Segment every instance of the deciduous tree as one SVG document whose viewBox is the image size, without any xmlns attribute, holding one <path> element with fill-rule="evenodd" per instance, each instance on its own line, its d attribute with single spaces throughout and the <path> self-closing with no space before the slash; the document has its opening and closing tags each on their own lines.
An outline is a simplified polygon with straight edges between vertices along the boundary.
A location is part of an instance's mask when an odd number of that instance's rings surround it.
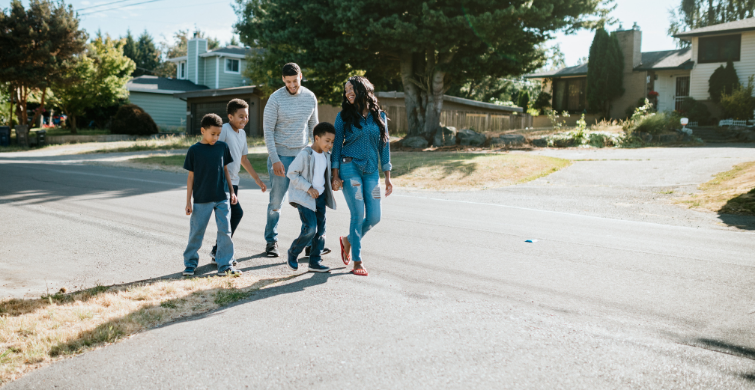
<svg viewBox="0 0 755 390">
<path fill-rule="evenodd" d="M 81 58 L 76 68 L 66 72 L 61 83 L 52 86 L 57 103 L 64 111 L 69 118 L 72 133 L 75 134 L 77 126 L 76 120 L 86 109 L 98 106 L 109 106 L 127 96 L 126 84 L 130 78 L 135 66 L 134 62 L 123 54 L 123 48 L 126 40 L 115 40 L 107 36 L 97 38 L 89 45 L 85 54 Z"/>
<path fill-rule="evenodd" d="M 40 0 L 29 0 L 29 6 L 26 10 L 20 0 L 13 0 L 9 9 L 0 13 L 0 75 L 0 82 L 11 82 L 19 125 L 29 124 L 27 113 L 27 102 L 33 91 L 40 91 L 41 102 L 32 122 L 40 115 L 44 108 L 47 89 L 54 83 L 62 82 L 61 75 L 76 67 L 77 57 L 85 48 L 87 36 L 85 32 L 79 29 L 79 21 L 72 7 L 62 1 Z"/>
</svg>

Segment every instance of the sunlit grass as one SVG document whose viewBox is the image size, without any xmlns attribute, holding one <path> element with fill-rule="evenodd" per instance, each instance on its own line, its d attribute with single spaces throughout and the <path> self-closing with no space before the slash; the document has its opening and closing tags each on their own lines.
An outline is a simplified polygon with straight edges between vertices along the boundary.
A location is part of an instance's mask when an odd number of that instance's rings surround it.
<svg viewBox="0 0 755 390">
<path fill-rule="evenodd" d="M 61 293 L 31 300 L 13 299 L 0 302 L 0 384 L 16 379 L 25 373 L 50 362 L 69 356 L 77 355 L 92 349 L 115 342 L 147 329 L 186 317 L 197 315 L 251 297 L 255 291 L 282 279 L 260 280 L 248 274 L 235 278 L 224 278 L 216 277 L 161 280 L 114 287 L 98 286 L 87 290 L 66 294 Z"/>
</svg>

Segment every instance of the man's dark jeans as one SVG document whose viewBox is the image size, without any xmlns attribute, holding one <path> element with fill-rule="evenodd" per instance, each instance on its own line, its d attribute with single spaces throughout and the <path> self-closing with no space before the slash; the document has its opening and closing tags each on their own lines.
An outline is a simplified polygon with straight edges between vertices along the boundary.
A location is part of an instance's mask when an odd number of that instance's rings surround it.
<svg viewBox="0 0 755 390">
<path fill-rule="evenodd" d="M 306 247 L 311 245 L 311 250 L 309 258 L 310 264 L 319 264 L 321 261 L 321 256 L 325 241 L 325 232 L 327 195 L 322 194 L 316 200 L 316 212 L 310 209 L 301 205 L 297 205 L 302 225 L 300 236 L 293 242 L 288 252 L 289 260 L 296 261 L 299 255 Z"/>
<path fill-rule="evenodd" d="M 243 216 L 243 210 L 239 201 L 235 205 L 231 204 L 231 215 L 230 219 L 231 227 L 231 237 L 232 237 Z M 233 185 L 234 193 L 238 196 L 238 186 Z M 215 254 L 217 249 L 217 241 L 212 249 L 212 253 Z"/>
</svg>

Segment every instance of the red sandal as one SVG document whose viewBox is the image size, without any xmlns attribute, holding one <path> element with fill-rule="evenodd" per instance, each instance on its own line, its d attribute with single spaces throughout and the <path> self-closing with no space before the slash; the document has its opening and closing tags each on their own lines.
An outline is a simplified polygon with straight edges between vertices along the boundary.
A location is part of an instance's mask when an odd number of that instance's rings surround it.
<svg viewBox="0 0 755 390">
<path fill-rule="evenodd" d="M 349 265 L 351 261 L 350 254 L 345 251 L 344 245 L 343 241 L 344 237 L 339 237 L 339 241 L 341 250 L 341 256 L 343 263 L 347 266 Z"/>
<path fill-rule="evenodd" d="M 368 276 L 368 273 L 366 269 L 362 268 L 360 269 L 353 269 L 351 272 L 352 274 L 362 276 Z"/>
</svg>

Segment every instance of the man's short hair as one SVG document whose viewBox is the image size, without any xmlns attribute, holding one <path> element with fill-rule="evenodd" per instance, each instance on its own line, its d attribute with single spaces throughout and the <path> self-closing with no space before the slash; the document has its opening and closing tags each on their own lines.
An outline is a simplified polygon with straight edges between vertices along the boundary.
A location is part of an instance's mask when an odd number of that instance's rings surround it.
<svg viewBox="0 0 755 390">
<path fill-rule="evenodd" d="M 288 63 L 283 66 L 282 70 L 282 74 L 284 77 L 289 76 L 296 76 L 300 74 L 301 72 L 300 68 L 297 64 L 292 62 L 293 63 Z"/>
<path fill-rule="evenodd" d="M 322 136 L 327 133 L 334 134 L 335 136 L 335 130 L 334 126 L 330 123 L 326 122 L 320 122 L 313 130 L 313 136 Z"/>
<path fill-rule="evenodd" d="M 221 117 L 216 114 L 212 113 L 211 113 L 204 115 L 201 121 L 201 127 L 205 129 L 209 129 L 209 128 L 214 126 L 218 127 L 222 127 L 223 125 Z"/>
<path fill-rule="evenodd" d="M 237 98 L 230 100 L 228 104 L 227 105 L 227 114 L 232 115 L 233 115 L 238 111 L 236 110 L 242 109 L 249 108 L 249 104 L 245 101 L 242 99 Z"/>
</svg>

